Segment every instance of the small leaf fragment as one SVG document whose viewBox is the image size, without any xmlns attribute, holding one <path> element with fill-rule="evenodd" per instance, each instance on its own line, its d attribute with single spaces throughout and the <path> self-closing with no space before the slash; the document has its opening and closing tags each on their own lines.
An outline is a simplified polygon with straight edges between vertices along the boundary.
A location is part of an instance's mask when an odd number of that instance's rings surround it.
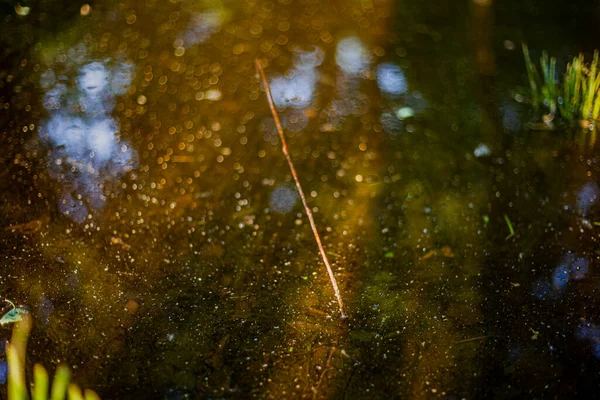
<svg viewBox="0 0 600 400">
<path fill-rule="evenodd" d="M 22 320 L 22 315 L 26 314 L 29 312 L 27 310 L 20 308 L 14 308 L 5 314 L 0 320 L 0 325 L 3 325 L 16 322 Z"/>
</svg>

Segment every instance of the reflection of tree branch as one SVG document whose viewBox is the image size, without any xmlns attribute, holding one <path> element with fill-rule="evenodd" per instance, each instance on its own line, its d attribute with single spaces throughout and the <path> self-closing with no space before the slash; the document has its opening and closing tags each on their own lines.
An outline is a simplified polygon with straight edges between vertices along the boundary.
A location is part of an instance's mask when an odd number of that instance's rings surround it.
<svg viewBox="0 0 600 400">
<path fill-rule="evenodd" d="M 340 313 L 342 318 L 346 318 L 347 316 L 344 310 L 342 298 L 338 288 L 337 281 L 334 275 L 323 246 L 315 223 L 310 209 L 308 205 L 291 157 L 288 151 L 287 145 L 283 131 L 277 111 L 275 107 L 270 88 L 266 75 L 261 65 L 260 60 L 256 59 L 256 65 L 257 69 L 262 79 L 271 111 L 278 131 L 282 146 L 282 150 L 285 156 L 295 182 L 306 213 L 308 218 L 316 241 L 331 282 L 339 307 Z"/>
<path fill-rule="evenodd" d="M 497 105 L 496 80 L 496 67 L 495 54 L 493 46 L 494 12 L 494 0 L 471 0 L 470 12 L 471 26 L 470 33 L 474 64 L 474 68 L 476 72 L 475 78 L 479 88 L 477 96 L 479 104 L 482 105 L 483 116 L 480 123 L 481 127 L 482 139 L 486 142 L 493 148 L 500 144 L 497 135 L 497 128 L 503 129 L 502 115 Z"/>
<path fill-rule="evenodd" d="M 480 74 L 488 76 L 494 75 L 495 71 L 495 64 L 492 46 L 493 12 L 493 0 L 472 0 L 473 4 L 473 35 L 475 43 L 476 63 Z"/>
<path fill-rule="evenodd" d="M 357 369 L 356 366 L 353 366 L 353 367 L 347 381 L 343 391 L 342 394 L 341 398 L 344 399 L 346 398 L 346 394 L 349 387 L 351 381 Z"/>
<path fill-rule="evenodd" d="M 316 400 L 318 393 L 319 388 L 324 377 L 331 367 L 331 360 L 333 355 L 335 351 L 335 347 L 331 347 L 326 363 L 316 385 L 312 390 L 313 390 L 313 400 Z"/>
</svg>

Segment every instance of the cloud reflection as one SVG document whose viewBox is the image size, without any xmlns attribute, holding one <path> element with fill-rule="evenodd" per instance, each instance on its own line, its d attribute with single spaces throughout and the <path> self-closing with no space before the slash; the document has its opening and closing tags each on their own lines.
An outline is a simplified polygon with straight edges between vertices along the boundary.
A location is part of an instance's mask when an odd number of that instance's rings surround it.
<svg viewBox="0 0 600 400">
<path fill-rule="evenodd" d="M 587 215 L 592 205 L 596 203 L 600 194 L 600 189 L 596 183 L 592 181 L 588 181 L 578 190 L 577 194 L 576 205 L 576 209 L 579 214 L 583 216 Z"/>
<path fill-rule="evenodd" d="M 207 40 L 213 33 L 219 30 L 222 24 L 222 16 L 220 10 L 209 10 L 205 12 L 192 14 L 187 29 L 182 34 L 179 39 L 183 41 L 184 47 L 188 48 L 195 45 L 200 44 Z"/>
<path fill-rule="evenodd" d="M 280 77 L 274 78 L 271 82 L 271 90 L 275 104 L 280 108 L 290 107 L 299 108 L 307 107 L 312 102 L 313 94 L 316 82 L 316 77 L 314 71 L 298 71 L 292 78 Z"/>
<path fill-rule="evenodd" d="M 371 60 L 368 51 L 359 38 L 355 36 L 351 36 L 340 40 L 337 45 L 336 52 L 336 62 L 338 66 L 344 73 L 352 75 L 358 74 L 368 67 Z"/>
<path fill-rule="evenodd" d="M 328 105 L 325 111 L 328 116 L 328 121 L 333 125 L 337 125 L 343 122 L 348 115 L 363 115 L 367 113 L 370 105 L 369 99 L 359 88 L 360 80 L 364 77 L 360 74 L 370 68 L 371 58 L 367 49 L 359 38 L 355 36 L 350 36 L 340 40 L 337 45 L 335 58 L 339 71 L 336 78 L 335 91 L 334 97 Z"/>
<path fill-rule="evenodd" d="M 596 358 L 600 358 L 600 327 L 597 325 L 587 321 L 584 321 L 577 327 L 576 332 L 576 338 L 583 340 L 587 340 L 591 346 L 592 353 Z"/>
<path fill-rule="evenodd" d="M 532 291 L 534 296 L 540 300 L 544 300 L 548 298 L 553 298 L 555 294 L 554 290 L 553 290 L 552 286 L 548 280 L 540 278 L 533 285 Z"/>
<path fill-rule="evenodd" d="M 589 271 L 589 262 L 586 258 L 573 254 L 566 254 L 560 261 L 548 279 L 541 278 L 536 281 L 532 288 L 532 294 L 537 298 L 541 300 L 557 298 L 567 287 L 570 283 L 584 279 L 587 275 Z"/>
<path fill-rule="evenodd" d="M 377 66 L 376 75 L 377 73 L 377 82 L 381 91 L 389 97 L 394 98 L 406 93 L 408 89 L 408 84 L 401 67 L 393 63 L 382 63 Z"/>
<path fill-rule="evenodd" d="M 296 204 L 299 197 L 295 189 L 289 187 L 285 186 L 280 186 L 274 189 L 270 197 L 270 208 L 275 212 L 284 213 L 288 212 L 292 210 Z"/>
<path fill-rule="evenodd" d="M 48 70 L 41 74 L 40 85 L 47 90 L 42 103 L 49 113 L 47 120 L 42 123 L 41 139 L 53 147 L 48 165 L 49 175 L 63 185 L 58 207 L 61 212 L 77 222 L 83 222 L 91 211 L 102 208 L 106 199 L 103 190 L 107 184 L 118 181 L 121 176 L 136 165 L 136 154 L 128 143 L 119 138 L 119 125 L 112 115 L 116 102 L 116 96 L 125 94 L 130 87 L 134 72 L 133 64 L 125 62 L 111 64 L 107 61 L 89 63 L 79 67 L 73 83 L 63 76 L 57 77 L 53 70 Z"/>
<path fill-rule="evenodd" d="M 275 103 L 278 108 L 284 108 L 288 107 L 297 108 L 304 108 L 310 105 L 312 102 L 317 81 L 317 72 L 316 68 L 322 64 L 324 56 L 323 52 L 320 48 L 316 47 L 309 51 L 297 50 L 295 56 L 293 68 L 286 72 L 286 76 L 279 76 L 272 79 L 270 85 L 273 98 Z"/>
<path fill-rule="evenodd" d="M 588 271 L 588 263 L 586 259 L 581 257 L 576 257 L 573 255 L 566 255 L 561 261 L 552 274 L 552 279 L 553 287 L 559 291 L 564 289 L 569 281 L 574 280 L 580 280 L 584 278 Z"/>
</svg>

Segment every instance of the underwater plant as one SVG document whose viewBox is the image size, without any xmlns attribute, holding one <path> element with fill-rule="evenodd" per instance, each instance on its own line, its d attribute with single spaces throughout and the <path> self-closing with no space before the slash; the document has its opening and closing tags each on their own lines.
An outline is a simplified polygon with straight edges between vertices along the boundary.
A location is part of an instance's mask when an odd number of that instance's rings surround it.
<svg viewBox="0 0 600 400">
<path fill-rule="evenodd" d="M 546 129 L 552 129 L 555 117 L 559 117 L 566 122 L 574 122 L 585 128 L 596 129 L 596 123 L 600 116 L 600 85 L 599 52 L 595 51 L 592 62 L 586 64 L 583 54 L 579 54 L 568 64 L 565 72 L 561 79 L 557 79 L 556 72 L 556 58 L 548 56 L 547 52 L 543 52 L 540 61 L 541 75 L 531 59 L 528 47 L 523 43 L 523 51 L 530 88 L 531 102 L 535 110 L 539 110 L 543 107 L 548 112 L 542 117 Z"/>
<path fill-rule="evenodd" d="M 91 390 L 87 389 L 82 393 L 81 389 L 75 384 L 69 384 L 71 373 L 66 365 L 58 365 L 50 390 L 50 382 L 48 373 L 44 367 L 36 363 L 33 368 L 33 378 L 28 391 L 26 382 L 25 363 L 26 347 L 31 325 L 31 316 L 27 313 L 22 313 L 13 330 L 11 340 L 6 347 L 8 366 L 8 400 L 28 400 L 30 391 L 32 400 L 64 400 L 66 395 L 68 400 L 100 400 L 99 396 Z"/>
</svg>

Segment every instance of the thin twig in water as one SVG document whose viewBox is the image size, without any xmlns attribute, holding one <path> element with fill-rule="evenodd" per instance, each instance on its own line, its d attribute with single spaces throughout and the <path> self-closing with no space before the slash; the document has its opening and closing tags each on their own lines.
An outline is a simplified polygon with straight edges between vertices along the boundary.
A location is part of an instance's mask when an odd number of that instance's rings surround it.
<svg viewBox="0 0 600 400">
<path fill-rule="evenodd" d="M 286 158 L 308 218 L 316 241 L 321 255 L 329 276 L 332 287 L 339 306 L 340 313 L 342 318 L 347 318 L 344 308 L 342 298 L 336 280 L 324 249 L 311 211 L 308 205 L 291 157 L 288 151 L 287 145 L 283 131 L 277 111 L 275 107 L 270 88 L 266 75 L 258 58 L 256 64 L 257 69 L 261 77 L 265 90 L 270 108 L 275 122 L 282 146 L 282 150 Z"/>
<path fill-rule="evenodd" d="M 465 339 L 458 341 L 457 341 L 453 343 L 458 344 L 465 343 L 475 341 L 487 338 L 487 335 L 483 335 L 485 336 L 481 336 Z"/>
</svg>

